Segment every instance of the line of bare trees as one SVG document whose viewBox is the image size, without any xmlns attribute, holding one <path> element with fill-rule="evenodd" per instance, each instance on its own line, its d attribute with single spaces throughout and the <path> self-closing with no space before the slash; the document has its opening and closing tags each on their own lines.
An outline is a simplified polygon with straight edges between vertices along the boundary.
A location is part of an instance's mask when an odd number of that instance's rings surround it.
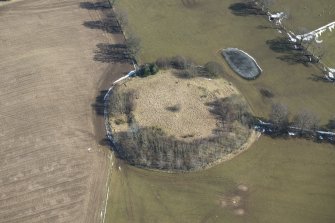
<svg viewBox="0 0 335 223">
<path fill-rule="evenodd" d="M 276 103 L 272 105 L 269 122 L 270 121 L 273 125 L 274 129 L 279 133 L 287 132 L 290 127 L 296 128 L 300 133 L 302 133 L 308 131 L 315 131 L 319 128 L 320 124 L 320 120 L 317 116 L 316 114 L 309 110 L 304 109 L 299 112 L 293 116 L 292 121 L 290 121 L 289 116 L 290 115 L 287 106 L 283 104 L 279 103 Z"/>
<path fill-rule="evenodd" d="M 202 66 L 198 65 L 193 59 L 178 55 L 177 56 L 171 57 L 162 57 L 157 59 L 155 63 L 160 69 L 176 69 L 176 73 L 178 77 L 185 78 L 192 78 L 198 76 L 206 77 L 211 78 L 215 78 L 219 77 L 224 74 L 224 70 L 223 66 L 219 63 L 215 61 L 210 61 L 205 64 Z"/>
<path fill-rule="evenodd" d="M 327 138 L 328 142 L 335 143 L 335 134 L 331 131 L 335 131 L 335 118 L 331 119 L 327 125 L 321 127 L 319 117 L 313 112 L 309 110 L 304 109 L 293 115 L 291 115 L 286 105 L 280 103 L 276 103 L 272 105 L 268 120 L 264 119 L 255 118 L 253 125 L 258 129 L 265 133 L 275 137 L 278 136 L 286 136 L 288 135 L 306 138 L 309 139 L 323 139 Z M 321 135 L 326 137 L 320 137 Z"/>
<path fill-rule="evenodd" d="M 121 9 L 118 5 L 118 0 L 108 0 L 110 4 L 113 9 L 115 16 L 124 35 L 125 39 L 125 43 L 133 60 L 136 61 L 138 58 L 139 54 L 141 50 L 141 40 L 134 32 L 129 26 L 129 23 L 128 14 L 125 10 Z"/>
</svg>

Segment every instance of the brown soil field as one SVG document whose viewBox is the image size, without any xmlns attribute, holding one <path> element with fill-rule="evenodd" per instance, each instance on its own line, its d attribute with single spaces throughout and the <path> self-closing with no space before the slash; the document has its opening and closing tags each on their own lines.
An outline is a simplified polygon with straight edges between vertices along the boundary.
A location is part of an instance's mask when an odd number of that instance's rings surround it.
<svg viewBox="0 0 335 223">
<path fill-rule="evenodd" d="M 211 136 L 218 124 L 218 120 L 210 111 L 210 107 L 206 105 L 220 98 L 228 97 L 232 94 L 239 94 L 238 90 L 223 79 L 211 79 L 199 77 L 188 79 L 179 78 L 170 70 L 164 70 L 155 75 L 144 78 L 137 77 L 121 86 L 120 91 L 135 91 L 136 93 L 134 116 L 142 127 L 150 127 L 155 126 L 163 129 L 163 131 L 182 140 L 191 140 L 205 138 Z M 120 125 L 114 125 L 115 132 L 127 130 L 127 123 Z M 193 136 L 186 138 L 185 136 Z"/>
<path fill-rule="evenodd" d="M 102 144 L 105 134 L 100 108 L 95 100 L 99 101 L 99 94 L 104 92 L 112 82 L 131 69 L 130 65 L 117 63 L 110 64 L 94 59 L 98 43 L 109 44 L 122 43 L 123 35 L 107 32 L 101 29 L 90 29 L 82 24 L 88 21 L 100 21 L 103 17 L 106 9 L 85 7 L 94 6 L 93 2 L 81 2 L 77 0 L 26 0 L 4 5 L 0 9 L 0 140 L 0 223 L 11 222 L 72 222 L 101 222 L 106 193 L 106 183 L 108 172 L 108 150 Z"/>
<path fill-rule="evenodd" d="M 5 5 L 13 3 L 19 1 L 23 1 L 21 0 L 2 0 L 4 1 L 0 1 L 0 7 Z"/>
</svg>

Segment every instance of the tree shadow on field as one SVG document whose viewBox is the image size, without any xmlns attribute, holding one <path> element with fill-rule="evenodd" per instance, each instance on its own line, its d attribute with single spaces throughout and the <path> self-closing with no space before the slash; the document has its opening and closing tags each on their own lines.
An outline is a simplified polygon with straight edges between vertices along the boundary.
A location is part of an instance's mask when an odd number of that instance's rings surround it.
<svg viewBox="0 0 335 223">
<path fill-rule="evenodd" d="M 255 6 L 254 3 L 250 2 L 237 2 L 239 3 L 234 3 L 229 6 L 229 8 L 232 12 L 234 15 L 238 16 L 242 16 L 259 15 L 266 15 L 263 11 Z"/>
<path fill-rule="evenodd" d="M 99 10 L 110 9 L 111 7 L 111 6 L 107 0 L 103 0 L 105 1 L 99 1 L 94 3 L 86 1 L 87 2 L 80 2 L 79 4 L 80 8 L 86 9 L 89 10 Z"/>
<path fill-rule="evenodd" d="M 272 50 L 278 53 L 289 53 L 298 52 L 303 50 L 303 48 L 298 46 L 297 44 L 291 42 L 288 38 L 284 37 L 278 37 L 278 38 L 270 40 L 267 40 L 266 43 L 269 47 Z"/>
<path fill-rule="evenodd" d="M 310 56 L 302 54 L 303 53 L 294 53 L 290 54 L 279 56 L 277 58 L 285 62 L 286 62 L 291 65 L 300 64 L 301 64 L 307 67 L 314 63 Z"/>
<path fill-rule="evenodd" d="M 115 33 L 117 34 L 122 33 L 122 30 L 117 21 L 115 17 L 111 18 L 109 17 L 105 19 L 104 18 L 101 22 L 100 20 L 94 21 L 86 21 L 82 24 L 86 27 L 92 29 L 99 29 L 106 32 L 111 33 Z"/>
<path fill-rule="evenodd" d="M 315 58 L 308 54 L 301 45 L 290 41 L 287 37 L 280 37 L 271 40 L 267 40 L 266 43 L 269 47 L 272 50 L 277 53 L 281 53 L 285 55 L 278 56 L 277 59 L 279 59 L 291 65 L 297 64 L 301 64 L 305 66 L 309 66 L 310 64 L 314 64 L 318 62 Z"/>
<path fill-rule="evenodd" d="M 275 27 L 274 27 L 270 25 L 259 25 L 255 28 L 263 30 L 268 29 L 274 29 L 275 30 L 279 28 Z"/>
<path fill-rule="evenodd" d="M 104 98 L 108 91 L 107 90 L 103 90 L 102 92 L 101 90 L 98 96 L 97 95 L 95 101 L 91 106 L 94 110 L 96 114 L 96 115 L 100 116 L 104 116 L 105 101 Z"/>
<path fill-rule="evenodd" d="M 99 145 L 104 146 L 112 147 L 113 144 L 112 143 L 106 135 L 104 138 L 99 141 Z"/>
<path fill-rule="evenodd" d="M 189 8 L 193 8 L 199 5 L 199 4 L 198 0 L 181 0 L 182 3 L 184 7 Z"/>
<path fill-rule="evenodd" d="M 131 56 L 129 50 L 125 44 L 108 44 L 101 43 L 97 44 L 97 49 L 95 52 L 94 60 L 97 61 L 105 63 L 117 62 L 122 63 L 131 63 Z"/>
</svg>

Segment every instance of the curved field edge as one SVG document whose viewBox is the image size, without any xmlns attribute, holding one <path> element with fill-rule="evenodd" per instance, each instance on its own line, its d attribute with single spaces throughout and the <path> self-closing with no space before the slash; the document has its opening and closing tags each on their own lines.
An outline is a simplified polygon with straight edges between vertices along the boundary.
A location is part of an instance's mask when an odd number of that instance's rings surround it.
<svg viewBox="0 0 335 223">
<path fill-rule="evenodd" d="M 236 88 L 223 79 L 208 79 L 199 77 L 190 79 L 184 79 L 177 76 L 173 70 L 164 70 L 155 75 L 144 78 L 137 78 L 128 79 L 127 83 L 118 83 L 108 94 L 107 107 L 110 112 L 107 129 L 113 133 L 112 137 L 116 149 L 121 157 L 133 165 L 144 168 L 160 169 L 166 171 L 192 171 L 210 167 L 239 154 L 248 148 L 256 138 L 258 134 L 248 127 L 248 123 L 242 124 L 243 120 L 248 118 L 251 114 L 247 104 Z M 224 105 L 232 107 L 228 111 L 244 109 L 241 113 L 219 113 Z M 246 117 L 238 119 L 221 121 L 226 116 Z M 179 109 L 171 110 L 177 103 Z M 230 129 L 228 133 L 226 129 Z"/>
</svg>

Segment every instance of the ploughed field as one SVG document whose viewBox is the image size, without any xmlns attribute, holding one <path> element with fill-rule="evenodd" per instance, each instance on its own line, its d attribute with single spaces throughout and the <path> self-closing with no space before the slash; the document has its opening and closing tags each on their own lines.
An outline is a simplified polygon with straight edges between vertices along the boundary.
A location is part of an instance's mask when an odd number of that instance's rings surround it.
<svg viewBox="0 0 335 223">
<path fill-rule="evenodd" d="M 28 0 L 14 2 L 0 7 L 0 138 L 0 222 L 72 222 L 100 222 L 105 198 L 105 188 L 108 166 L 105 150 L 98 142 L 100 138 L 94 135 L 104 135 L 103 131 L 96 134 L 93 122 L 97 118 L 92 107 L 107 64 L 93 60 L 97 43 L 115 43 L 118 36 L 109 34 L 97 29 L 89 29 L 82 24 L 86 21 L 99 21 L 103 16 L 102 11 L 83 8 L 78 0 Z M 115 64 L 110 79 L 116 79 L 125 71 L 121 65 Z M 103 129 L 103 125 L 98 127 Z"/>
<path fill-rule="evenodd" d="M 229 161 L 208 170 L 189 174 L 169 174 L 138 169 L 118 162 L 110 183 L 110 196 L 106 222 L 258 222 L 304 222 L 334 222 L 335 193 L 334 162 L 335 151 L 333 146 L 294 139 L 273 139 L 263 136 L 249 150 Z M 283 36 L 271 26 L 266 17 L 244 14 L 237 15 L 230 7 L 241 1 L 229 0 L 225 1 L 217 0 L 175 0 L 171 1 L 157 0 L 124 0 L 119 2 L 121 7 L 129 13 L 129 24 L 142 40 L 141 60 L 147 62 L 153 61 L 159 57 L 168 57 L 180 54 L 193 58 L 201 64 L 214 60 L 222 63 L 226 69 L 224 77 L 232 82 L 247 99 L 256 115 L 266 117 L 273 102 L 286 103 L 292 114 L 302 109 L 310 109 L 318 115 L 324 124 L 334 115 L 335 109 L 333 98 L 335 91 L 334 85 L 321 81 L 322 74 L 314 66 L 297 62 L 289 50 L 280 47 L 280 40 Z M 253 56 L 264 71 L 255 81 L 246 81 L 236 75 L 224 61 L 219 53 L 221 49 L 230 47 L 238 48 Z M 327 24 L 329 19 L 314 17 L 315 21 L 311 25 L 311 29 Z M 304 5 L 312 11 L 318 7 L 318 1 L 304 0 Z M 270 90 L 272 97 L 261 96 L 261 89 Z M 288 9 L 293 17 L 301 8 L 292 7 Z M 239 188 L 241 184 L 249 189 L 243 193 Z M 324 0 L 322 5 L 334 3 Z M 284 1 L 288 5 L 293 1 Z"/>
</svg>

